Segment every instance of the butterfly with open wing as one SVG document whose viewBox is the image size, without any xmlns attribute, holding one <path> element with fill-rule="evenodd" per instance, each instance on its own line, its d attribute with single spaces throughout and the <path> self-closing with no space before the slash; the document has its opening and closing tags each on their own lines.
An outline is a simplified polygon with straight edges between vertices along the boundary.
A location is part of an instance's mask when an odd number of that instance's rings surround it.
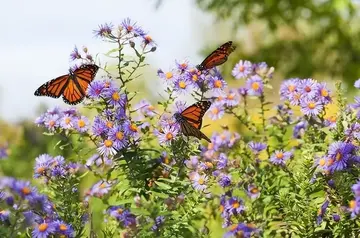
<svg viewBox="0 0 360 238">
<path fill-rule="evenodd" d="M 236 46 L 232 45 L 232 41 L 228 41 L 219 47 L 209 55 L 206 57 L 202 63 L 196 66 L 196 67 L 199 71 L 208 70 L 216 66 L 218 66 L 222 64 L 227 61 L 228 56 L 236 49 Z"/>
<path fill-rule="evenodd" d="M 70 70 L 69 74 L 63 75 L 45 83 L 36 90 L 34 94 L 36 96 L 47 96 L 55 98 L 58 98 L 62 95 L 65 103 L 73 105 L 80 103 L 86 95 L 86 91 L 89 85 L 94 79 L 99 67 L 94 64 L 85 64 L 74 70 Z"/>
<path fill-rule="evenodd" d="M 207 110 L 209 109 L 211 105 L 211 101 L 200 101 L 190 106 L 180 113 L 175 113 L 174 116 L 175 120 L 180 124 L 181 132 L 186 136 L 193 136 L 199 139 L 204 139 L 211 143 L 211 140 L 204 134 L 200 131 L 202 124 L 202 119 Z"/>
</svg>

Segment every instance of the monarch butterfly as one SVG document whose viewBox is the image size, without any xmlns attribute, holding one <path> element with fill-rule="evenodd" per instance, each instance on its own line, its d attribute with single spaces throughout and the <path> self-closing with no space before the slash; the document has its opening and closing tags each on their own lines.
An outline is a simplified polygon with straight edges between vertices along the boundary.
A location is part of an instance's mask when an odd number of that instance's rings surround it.
<svg viewBox="0 0 360 238">
<path fill-rule="evenodd" d="M 211 105 L 211 101 L 200 101 L 190 106 L 180 113 L 175 113 L 174 116 L 175 120 L 180 124 L 181 132 L 186 136 L 193 136 L 198 138 L 199 139 L 204 139 L 211 143 L 211 140 L 204 134 L 200 131 L 202 124 L 202 119 L 204 115 Z"/>
<path fill-rule="evenodd" d="M 55 98 L 59 98 L 63 94 L 63 99 L 65 103 L 73 105 L 80 103 L 86 95 L 86 91 L 88 86 L 93 80 L 99 68 L 96 64 L 84 64 L 78 68 L 74 70 L 75 71 L 70 70 L 69 74 L 63 75 L 45 83 L 36 90 L 34 94 L 36 96 L 47 96 Z"/>
<path fill-rule="evenodd" d="M 219 65 L 223 64 L 227 59 L 231 52 L 232 53 L 236 48 L 237 47 L 232 45 L 232 41 L 228 41 L 219 47 L 208 56 L 207 56 L 201 64 L 196 66 L 197 69 L 201 71 L 203 70 L 207 70 Z"/>
</svg>

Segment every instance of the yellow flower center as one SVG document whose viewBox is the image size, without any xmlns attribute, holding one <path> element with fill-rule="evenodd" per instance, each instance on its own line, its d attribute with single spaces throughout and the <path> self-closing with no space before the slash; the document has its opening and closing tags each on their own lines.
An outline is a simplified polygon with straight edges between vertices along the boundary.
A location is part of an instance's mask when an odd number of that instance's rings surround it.
<svg viewBox="0 0 360 238">
<path fill-rule="evenodd" d="M 117 211 L 118 214 L 122 214 L 123 213 L 123 209 L 122 208 L 118 208 Z"/>
<path fill-rule="evenodd" d="M 334 163 L 334 159 L 330 159 L 327 161 L 327 165 L 330 166 Z"/>
<path fill-rule="evenodd" d="M 251 86 L 253 90 L 257 90 L 261 87 L 260 86 L 258 82 L 253 82 L 251 85 Z"/>
<path fill-rule="evenodd" d="M 289 85 L 288 88 L 289 91 L 291 92 L 295 91 L 296 88 L 295 85 Z"/>
<path fill-rule="evenodd" d="M 55 125 L 55 121 L 51 120 L 53 121 L 49 121 L 49 126 L 52 127 Z"/>
<path fill-rule="evenodd" d="M 187 63 L 183 63 L 179 65 L 183 68 L 186 68 L 188 66 Z"/>
<path fill-rule="evenodd" d="M 356 201 L 355 200 L 351 200 L 349 203 L 349 207 L 352 209 L 354 209 L 356 206 Z"/>
<path fill-rule="evenodd" d="M 309 110 L 310 109 L 314 109 L 316 105 L 314 102 L 309 102 L 308 105 Z"/>
<path fill-rule="evenodd" d="M 342 159 L 342 154 L 339 152 L 337 152 L 336 157 L 337 162 L 338 161 Z"/>
<path fill-rule="evenodd" d="M 258 188 L 255 187 L 251 189 L 250 192 L 254 194 L 258 193 L 259 189 L 258 191 Z"/>
<path fill-rule="evenodd" d="M 232 204 L 233 208 L 239 208 L 240 207 L 240 203 L 236 201 L 237 202 L 235 202 Z"/>
<path fill-rule="evenodd" d="M 109 128 L 113 128 L 113 123 L 109 121 L 106 123 L 107 128 L 108 127 Z"/>
<path fill-rule="evenodd" d="M 173 134 L 169 132 L 166 134 L 166 139 L 168 140 L 172 140 L 173 138 Z"/>
<path fill-rule="evenodd" d="M 199 184 L 202 185 L 205 183 L 205 180 L 202 178 L 201 177 L 198 181 Z"/>
<path fill-rule="evenodd" d="M 231 224 L 230 230 L 232 231 L 236 230 L 237 226 L 237 224 L 233 224 L 232 226 Z"/>
<path fill-rule="evenodd" d="M 83 128 L 85 125 L 85 121 L 83 120 L 79 120 L 78 123 L 79 128 Z"/>
<path fill-rule="evenodd" d="M 24 195 L 27 195 L 31 193 L 31 191 L 29 187 L 23 187 L 25 188 L 21 188 L 23 189 L 21 190 Z"/>
<path fill-rule="evenodd" d="M 72 120 L 68 117 L 66 117 L 65 120 L 64 120 L 66 125 L 69 125 L 71 121 Z"/>
<path fill-rule="evenodd" d="M 325 89 L 321 89 L 321 95 L 324 97 L 328 97 L 329 96 L 329 92 Z"/>
<path fill-rule="evenodd" d="M 120 98 L 120 96 L 118 92 L 114 92 L 112 95 L 112 99 L 116 101 L 118 101 Z"/>
<path fill-rule="evenodd" d="M 151 42 L 152 40 L 152 38 L 148 35 L 144 37 L 146 41 Z"/>
<path fill-rule="evenodd" d="M 60 224 L 59 228 L 61 231 L 65 231 L 68 230 L 67 225 L 65 224 Z"/>
<path fill-rule="evenodd" d="M 184 81 L 180 81 L 179 83 L 179 87 L 183 89 L 186 87 L 186 83 Z"/>
<path fill-rule="evenodd" d="M 102 188 L 102 189 L 106 187 L 106 185 L 107 184 L 103 183 L 98 187 Z"/>
<path fill-rule="evenodd" d="M 109 140 L 105 140 L 104 143 L 105 146 L 109 148 L 110 147 L 113 145 L 113 141 Z"/>
<path fill-rule="evenodd" d="M 38 168 L 37 169 L 37 173 L 42 174 L 45 170 L 45 168 L 44 167 L 40 167 Z"/>
<path fill-rule="evenodd" d="M 235 95 L 233 94 L 228 94 L 227 97 L 228 100 L 230 100 L 234 99 Z"/>
<path fill-rule="evenodd" d="M 208 146 L 208 150 L 212 150 L 214 148 L 214 144 L 213 143 L 209 143 Z"/>
<path fill-rule="evenodd" d="M 148 106 L 148 110 L 152 111 L 156 108 L 154 106 L 150 105 Z"/>
<path fill-rule="evenodd" d="M 48 224 L 47 223 L 44 223 L 40 224 L 38 228 L 40 232 L 42 232 L 46 231 L 47 227 L 48 229 Z"/>
<path fill-rule="evenodd" d="M 217 109 L 216 107 L 212 109 L 211 112 L 216 115 L 217 114 L 219 113 L 218 107 Z"/>
<path fill-rule="evenodd" d="M 192 79 L 194 82 L 198 81 L 198 77 L 195 73 L 193 76 L 192 74 Z"/>
<path fill-rule="evenodd" d="M 166 79 L 169 79 L 173 77 L 173 73 L 171 72 L 167 72 L 165 75 Z"/>
<path fill-rule="evenodd" d="M 120 131 L 121 132 L 117 132 L 116 134 L 116 138 L 119 140 L 122 140 L 124 137 L 124 133 Z"/>
<path fill-rule="evenodd" d="M 307 92 L 311 92 L 311 87 L 307 86 L 305 88 L 306 93 Z"/>
<path fill-rule="evenodd" d="M 130 130 L 134 132 L 137 132 L 138 130 L 138 126 L 137 128 L 136 124 L 131 124 L 130 126 Z"/>
<path fill-rule="evenodd" d="M 222 81 L 220 80 L 216 80 L 214 83 L 215 88 L 221 88 L 223 85 Z"/>
<path fill-rule="evenodd" d="M 283 159 L 284 155 L 282 152 L 280 152 L 276 154 L 276 158 L 279 159 Z"/>
<path fill-rule="evenodd" d="M 169 164 L 170 162 L 170 161 L 169 157 L 165 157 L 164 160 L 164 161 L 165 164 Z"/>
<path fill-rule="evenodd" d="M 224 207 L 223 205 L 220 205 L 219 209 L 221 213 L 223 212 L 225 208 Z"/>
<path fill-rule="evenodd" d="M 243 65 L 240 65 L 239 67 L 239 71 L 242 72 L 244 72 L 245 68 Z"/>
<path fill-rule="evenodd" d="M 211 162 L 207 162 L 205 163 L 208 168 L 213 168 L 213 164 Z"/>
<path fill-rule="evenodd" d="M 131 26 L 127 26 L 127 31 L 129 31 L 129 32 L 133 30 L 133 27 Z"/>
<path fill-rule="evenodd" d="M 322 166 L 324 166 L 326 164 L 326 160 L 324 159 L 320 159 L 319 161 L 319 165 Z"/>
</svg>

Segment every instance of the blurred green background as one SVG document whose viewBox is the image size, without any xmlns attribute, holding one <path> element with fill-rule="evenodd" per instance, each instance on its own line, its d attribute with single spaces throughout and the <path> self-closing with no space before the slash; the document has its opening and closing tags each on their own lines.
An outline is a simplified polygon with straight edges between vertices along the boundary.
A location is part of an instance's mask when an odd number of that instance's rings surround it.
<svg viewBox="0 0 360 238">
<path fill-rule="evenodd" d="M 238 87 L 244 82 L 234 81 L 231 76 L 231 69 L 241 59 L 257 62 L 265 61 L 268 65 L 275 67 L 273 90 L 267 92 L 271 101 L 277 102 L 279 85 L 283 79 L 293 77 L 307 78 L 312 77 L 320 81 L 327 81 L 331 86 L 335 80 L 340 80 L 350 87 L 360 76 L 360 64 L 360 1 L 340 0 L 310 0 L 306 1 L 286 0 L 218 0 L 154 1 L 139 0 L 135 1 L 111 1 L 106 2 L 82 1 L 73 7 L 84 13 L 84 17 L 75 19 L 75 15 L 65 15 L 54 18 L 51 11 L 56 11 L 57 7 L 67 8 L 72 2 L 62 1 L 59 6 L 52 6 L 44 1 L 35 1 L 34 5 L 41 6 L 41 15 L 36 17 L 37 12 L 25 13 L 27 6 L 23 5 L 19 8 L 8 2 L 3 9 L 8 9 L 7 14 L 14 13 L 14 18 L 22 18 L 21 14 L 25 14 L 25 24 L 36 24 L 30 30 L 35 31 L 34 36 L 47 39 L 47 46 L 35 40 L 16 45 L 16 50 L 7 50 L 18 37 L 10 32 L 18 30 L 19 22 L 0 26 L 8 27 L 9 31 L 0 45 L 4 50 L 0 59 L 3 64 L 0 79 L 0 145 L 5 143 L 9 145 L 9 157 L 0 161 L 0 175 L 28 179 L 32 178 L 34 158 L 43 153 L 61 154 L 65 157 L 71 151 L 60 151 L 54 148 L 60 137 L 52 138 L 42 135 L 43 129 L 37 128 L 33 122 L 36 116 L 45 111 L 47 107 L 55 105 L 65 106 L 60 99 L 38 98 L 32 95 L 37 86 L 67 70 L 69 53 L 75 43 L 88 45 L 92 53 L 105 52 L 107 45 L 94 40 L 90 32 L 99 24 L 109 21 L 117 24 L 128 15 L 152 33 L 155 40 L 158 44 L 158 50 L 147 60 L 150 65 L 144 72 L 146 76 L 137 81 L 137 85 L 143 92 L 140 97 L 148 98 L 153 102 L 159 99 L 157 89 L 153 84 L 157 80 L 156 71 L 159 66 L 165 70 L 174 64 L 174 59 L 190 58 L 192 64 L 196 64 L 211 51 L 227 40 L 232 40 L 237 45 L 237 49 L 230 57 L 227 63 L 221 67 L 225 78 L 231 87 Z M 11 21 L 3 14 L 0 18 L 1 25 Z M 215 129 L 207 127 L 203 131 L 209 135 Z M 66 18 L 73 24 L 61 23 L 62 18 Z M 55 62 L 48 63 L 49 58 L 55 58 Z M 67 39 L 67 43 L 61 43 L 63 39 Z M 77 21 L 87 26 L 78 25 Z M 47 29 L 54 33 L 48 34 Z"/>
</svg>

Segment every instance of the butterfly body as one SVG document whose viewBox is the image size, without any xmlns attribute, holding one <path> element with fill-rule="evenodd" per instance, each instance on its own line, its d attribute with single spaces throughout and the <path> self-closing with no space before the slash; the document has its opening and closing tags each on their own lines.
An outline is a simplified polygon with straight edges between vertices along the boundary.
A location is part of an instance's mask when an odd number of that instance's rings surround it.
<svg viewBox="0 0 360 238">
<path fill-rule="evenodd" d="M 228 57 L 236 48 L 237 47 L 232 45 L 232 41 L 228 41 L 219 47 L 208 56 L 206 57 L 202 63 L 196 66 L 196 67 L 199 71 L 208 70 L 212 68 L 220 65 L 227 61 Z"/>
<path fill-rule="evenodd" d="M 46 96 L 55 98 L 59 98 L 62 94 L 64 101 L 68 104 L 74 105 L 79 103 L 83 100 L 86 95 L 86 91 L 88 86 L 94 79 L 99 67 L 94 64 L 86 64 L 81 66 L 73 71 L 70 70 L 69 74 L 63 75 L 45 83 L 36 90 L 34 94 L 36 96 Z"/>
<path fill-rule="evenodd" d="M 181 132 L 186 136 L 193 136 L 199 139 L 204 139 L 211 143 L 211 140 L 204 134 L 200 131 L 202 124 L 202 119 L 204 115 L 211 105 L 211 102 L 207 101 L 200 101 L 190 106 L 180 113 L 175 113 L 174 116 L 175 119 L 180 125 Z"/>
</svg>

